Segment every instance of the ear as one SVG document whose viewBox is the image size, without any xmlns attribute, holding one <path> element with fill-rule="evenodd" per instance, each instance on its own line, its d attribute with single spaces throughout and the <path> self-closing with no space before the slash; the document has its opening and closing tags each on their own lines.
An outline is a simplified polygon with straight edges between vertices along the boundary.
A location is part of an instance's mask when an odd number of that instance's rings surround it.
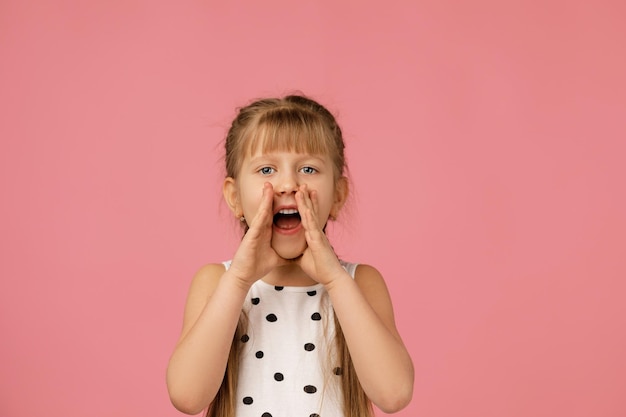
<svg viewBox="0 0 626 417">
<path fill-rule="evenodd" d="M 336 219 L 340 211 L 343 207 L 348 197 L 349 193 L 349 182 L 347 177 L 343 176 L 338 179 L 335 185 L 335 196 L 333 205 L 330 212 L 330 216 Z"/>
<path fill-rule="evenodd" d="M 239 201 L 238 190 L 235 179 L 231 177 L 227 177 L 224 181 L 223 188 L 223 195 L 226 202 L 230 209 L 236 217 L 240 217 L 243 215 L 243 211 L 241 205 Z"/>
</svg>

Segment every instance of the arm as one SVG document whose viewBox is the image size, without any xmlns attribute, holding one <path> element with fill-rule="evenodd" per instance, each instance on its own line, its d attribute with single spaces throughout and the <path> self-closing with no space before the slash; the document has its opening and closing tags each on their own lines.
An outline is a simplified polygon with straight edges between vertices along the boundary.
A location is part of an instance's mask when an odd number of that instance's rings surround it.
<svg viewBox="0 0 626 417">
<path fill-rule="evenodd" d="M 234 256 L 231 266 L 228 271 L 224 271 L 224 266 L 217 264 L 209 265 L 201 269 L 193 280 L 189 293 L 186 306 L 182 333 L 171 357 L 167 371 L 167 385 L 171 401 L 177 409 L 188 414 L 197 414 L 212 402 L 223 380 L 230 348 L 245 298 L 251 285 L 278 265 L 284 263 L 271 247 L 272 215 L 272 204 L 273 198 L 271 185 L 265 184 L 263 191 L 263 197 L 257 213 Z"/>
<path fill-rule="evenodd" d="M 397 330 L 395 325 L 391 301 L 384 280 L 378 271 L 370 266 L 360 264 L 357 268 L 354 281 L 347 273 L 340 274 L 326 285 L 334 309 L 341 326 L 360 382 L 365 392 L 374 404 L 384 412 L 391 413 L 398 411 L 408 405 L 412 397 L 414 376 L 413 364 Z"/>
<path fill-rule="evenodd" d="M 245 287 L 240 285 L 228 272 L 224 272 L 224 265 L 212 264 L 204 267 L 197 273 L 192 282 L 187 299 L 181 336 L 170 359 L 167 371 L 167 386 L 171 401 L 178 410 L 188 414 L 196 414 L 208 406 L 215 396 L 222 382 L 233 337 L 247 291 Z"/>
<path fill-rule="evenodd" d="M 398 411 L 408 405 L 412 397 L 414 376 L 412 361 L 396 329 L 391 301 L 384 281 L 378 270 L 366 265 L 361 265 L 356 269 L 355 280 L 342 268 L 324 233 L 317 220 L 318 203 L 315 191 L 308 192 L 306 186 L 302 186 L 296 196 L 308 246 L 298 263 L 305 272 L 319 282 L 325 285 L 346 340 L 358 378 L 366 394 L 374 404 L 382 410 L 389 413 Z"/>
</svg>

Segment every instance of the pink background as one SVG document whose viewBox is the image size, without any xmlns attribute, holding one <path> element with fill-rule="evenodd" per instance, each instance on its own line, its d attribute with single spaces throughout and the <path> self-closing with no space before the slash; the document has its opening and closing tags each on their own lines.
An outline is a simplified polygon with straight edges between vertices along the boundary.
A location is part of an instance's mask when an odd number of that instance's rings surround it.
<svg viewBox="0 0 626 417">
<path fill-rule="evenodd" d="M 4 0 L 0 4 L 0 257 L 0 416 L 178 416 L 167 396 L 164 379 L 167 361 L 178 335 L 188 283 L 200 265 L 230 258 L 240 235 L 221 200 L 221 140 L 236 107 L 255 97 L 301 90 L 336 110 L 345 132 L 355 193 L 351 205 L 331 232 L 338 253 L 346 259 L 374 264 L 384 273 L 394 299 L 398 324 L 416 365 L 414 402 L 397 415 L 407 417 L 626 416 L 626 210 L 624 161 L 626 154 L 626 8 L 623 1 L 413 1 L 397 2 L 277 1 L 201 2 Z"/>
</svg>

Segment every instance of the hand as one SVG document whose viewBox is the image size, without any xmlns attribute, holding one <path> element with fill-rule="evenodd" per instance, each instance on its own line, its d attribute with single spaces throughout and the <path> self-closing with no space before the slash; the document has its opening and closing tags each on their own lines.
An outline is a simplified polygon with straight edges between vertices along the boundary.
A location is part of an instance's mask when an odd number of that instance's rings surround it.
<svg viewBox="0 0 626 417">
<path fill-rule="evenodd" d="M 315 190 L 309 192 L 306 185 L 301 185 L 296 193 L 296 201 L 305 233 L 305 237 L 308 245 L 301 257 L 296 260 L 305 273 L 315 280 L 325 285 L 331 284 L 334 279 L 346 274 L 326 235 L 323 230 L 323 225 L 319 225 L 318 214 L 318 205 L 317 194 Z"/>
<path fill-rule="evenodd" d="M 249 224 L 249 228 L 242 240 L 233 258 L 229 271 L 245 285 L 249 286 L 259 279 L 268 274 L 271 270 L 280 265 L 286 263 L 274 250 L 271 246 L 272 231 L 273 223 L 273 186 L 269 183 L 265 183 L 260 205 L 255 216 Z"/>
</svg>

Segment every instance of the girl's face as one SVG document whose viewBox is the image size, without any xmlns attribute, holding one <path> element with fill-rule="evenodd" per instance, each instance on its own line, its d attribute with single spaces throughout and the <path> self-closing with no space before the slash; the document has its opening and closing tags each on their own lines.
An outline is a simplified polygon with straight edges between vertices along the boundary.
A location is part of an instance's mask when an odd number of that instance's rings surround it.
<svg viewBox="0 0 626 417">
<path fill-rule="evenodd" d="M 254 219 L 261 200 L 263 185 L 267 182 L 271 184 L 274 192 L 273 207 L 274 219 L 271 245 L 278 255 L 286 259 L 294 259 L 301 255 L 307 247 L 303 229 L 297 209 L 295 194 L 299 186 L 306 184 L 309 191 L 316 191 L 318 203 L 317 217 L 320 227 L 324 227 L 330 216 L 336 217 L 347 197 L 348 187 L 346 177 L 337 180 L 331 158 L 327 155 L 316 155 L 286 151 L 277 151 L 263 152 L 259 150 L 253 154 L 246 156 L 242 163 L 237 178 L 226 178 L 224 186 L 224 196 L 232 211 L 238 216 L 243 215 L 249 223 Z"/>
</svg>

